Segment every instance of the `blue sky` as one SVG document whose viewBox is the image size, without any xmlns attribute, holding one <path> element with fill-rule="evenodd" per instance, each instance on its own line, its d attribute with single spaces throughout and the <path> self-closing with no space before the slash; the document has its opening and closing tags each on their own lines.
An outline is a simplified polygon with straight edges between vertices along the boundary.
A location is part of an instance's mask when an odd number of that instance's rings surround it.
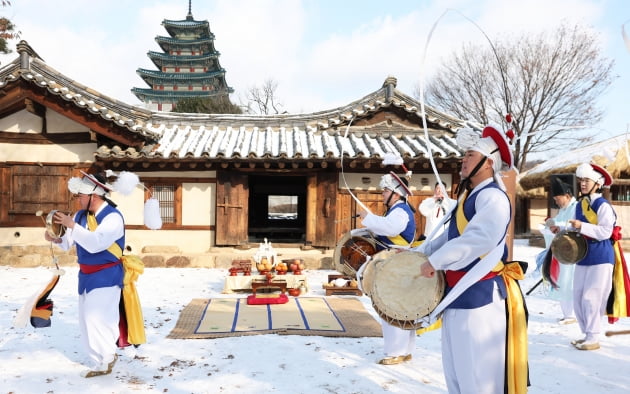
<svg viewBox="0 0 630 394">
<path fill-rule="evenodd" d="M 625 133 L 630 122 L 630 53 L 625 47 L 620 33 L 623 24 L 630 35 L 630 3 L 624 0 L 399 0 L 388 2 L 368 0 L 192 0 L 192 13 L 196 20 L 208 20 L 215 37 L 215 46 L 221 54 L 220 63 L 227 71 L 226 80 L 236 90 L 232 101 L 244 103 L 247 89 L 271 78 L 278 83 L 277 96 L 288 112 L 308 112 L 329 109 L 351 102 L 379 88 L 389 74 L 398 78 L 398 88 L 411 96 L 420 79 L 429 77 L 441 57 L 447 56 L 456 48 L 469 41 L 487 42 L 476 27 L 460 14 L 473 20 L 492 38 L 507 33 L 534 32 L 554 27 L 563 19 L 593 27 L 601 35 L 603 55 L 616 61 L 614 73 L 620 76 L 599 104 L 607 110 L 606 118 L 597 128 L 588 131 L 600 139 Z M 131 87 L 147 87 L 135 72 L 138 67 L 156 69 L 145 53 L 160 50 L 154 39 L 158 35 L 167 35 L 161 24 L 163 19 L 184 19 L 188 10 L 188 0 L 114 0 L 97 2 L 84 0 L 12 0 L 13 5 L 0 10 L 16 23 L 23 37 L 48 64 L 77 81 L 124 102 L 136 105 L 141 104 L 130 92 Z M 452 9 L 439 21 L 424 57 L 424 50 L 431 27 L 447 9 Z M 15 58 L 15 54 L 0 57 L 2 64 Z"/>
</svg>

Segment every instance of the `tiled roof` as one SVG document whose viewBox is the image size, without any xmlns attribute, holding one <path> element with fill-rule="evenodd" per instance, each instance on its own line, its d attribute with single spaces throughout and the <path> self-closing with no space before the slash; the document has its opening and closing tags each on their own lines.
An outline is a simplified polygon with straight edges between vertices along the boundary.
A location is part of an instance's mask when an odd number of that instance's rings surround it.
<svg viewBox="0 0 630 394">
<path fill-rule="evenodd" d="M 23 40 L 17 46 L 19 57 L 0 69 L 0 88 L 12 82 L 22 79 L 38 86 L 46 88 L 49 93 L 72 103 L 78 107 L 98 115 L 104 119 L 127 129 L 148 139 L 152 139 L 156 136 L 153 131 L 145 127 L 146 121 L 150 118 L 151 112 L 145 109 L 129 105 L 95 91 L 63 75 L 44 63 L 30 46 Z"/>
<path fill-rule="evenodd" d="M 178 100 L 184 98 L 221 96 L 226 93 L 223 91 L 213 91 L 191 90 L 154 90 L 146 88 L 132 88 L 131 90 L 135 95 L 141 99 L 145 97 L 160 99 L 168 99 L 169 101 L 172 99 Z M 231 88 L 226 89 L 229 93 L 233 93 L 233 89 Z"/>
<path fill-rule="evenodd" d="M 129 105 L 103 95 L 67 77 L 46 65 L 23 40 L 18 46 L 19 58 L 0 70 L 0 88 L 20 78 L 47 88 L 50 93 L 57 95 L 79 107 L 126 128 L 131 132 L 141 135 L 146 141 L 143 148 L 99 146 L 97 153 L 98 158 L 141 159 L 185 159 L 189 160 L 228 159 L 286 159 L 323 160 L 339 159 L 343 150 L 344 158 L 379 159 L 389 152 L 413 159 L 427 157 L 429 145 L 435 158 L 459 158 L 463 153 L 456 145 L 454 137 L 456 130 L 462 127 L 470 127 L 469 123 L 425 107 L 426 118 L 430 136 L 428 143 L 420 127 L 421 115 L 419 103 L 396 89 L 396 78 L 388 78 L 380 89 L 347 105 L 330 110 L 303 114 L 253 115 L 186 114 L 150 111 Z M 409 125 L 368 120 L 386 111 L 397 113 L 399 117 L 411 119 Z"/>
<path fill-rule="evenodd" d="M 156 70 L 138 69 L 136 71 L 143 79 L 148 78 L 160 80 L 166 80 L 170 81 L 177 80 L 211 80 L 218 76 L 221 76 L 225 74 L 225 69 L 222 68 L 220 69 L 208 72 L 183 73 L 176 73 L 164 72 Z"/>
<path fill-rule="evenodd" d="M 157 44 L 164 43 L 180 46 L 186 46 L 199 45 L 203 44 L 210 45 L 212 44 L 212 38 L 203 38 L 188 40 L 179 39 L 170 37 L 158 36 L 154 39 L 159 43 Z"/>
<path fill-rule="evenodd" d="M 314 126 L 272 127 L 261 128 L 254 126 L 212 126 L 208 128 L 203 125 L 198 126 L 171 124 L 152 124 L 148 127 L 160 136 L 156 149 L 149 151 L 123 150 L 100 147 L 97 156 L 102 157 L 144 159 L 150 158 L 191 159 L 305 159 L 340 159 L 342 150 L 347 158 L 384 158 L 387 152 L 398 153 L 404 158 L 417 158 L 428 157 L 428 145 L 423 135 L 371 135 L 367 133 L 353 133 L 344 138 L 342 131 L 319 131 Z M 462 152 L 456 145 L 453 137 L 445 135 L 439 138 L 430 138 L 430 147 L 435 158 L 458 158 Z M 244 123 L 234 118 L 230 123 L 235 124 Z"/>
<path fill-rule="evenodd" d="M 213 59 L 217 59 L 219 56 L 218 52 L 211 53 L 200 55 L 170 55 L 162 52 L 152 51 L 148 51 L 148 57 L 153 60 L 160 60 L 175 63 L 187 62 L 188 63 L 202 63 L 205 61 Z"/>
<path fill-rule="evenodd" d="M 166 19 L 161 23 L 166 26 L 184 27 L 191 28 L 208 28 L 209 24 L 207 20 L 200 21 L 188 19 L 182 20 L 168 20 Z"/>
</svg>

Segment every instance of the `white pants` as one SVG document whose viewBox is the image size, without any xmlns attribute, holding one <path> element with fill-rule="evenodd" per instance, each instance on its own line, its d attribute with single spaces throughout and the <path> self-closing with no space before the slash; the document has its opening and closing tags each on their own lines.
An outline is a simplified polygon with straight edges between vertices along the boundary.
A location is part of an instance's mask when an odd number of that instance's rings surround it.
<svg viewBox="0 0 630 394">
<path fill-rule="evenodd" d="M 442 317 L 442 361 L 447 386 L 449 394 L 467 393 L 474 394 L 504 394 L 506 326 L 506 313 L 505 300 L 501 299 L 495 284 L 495 294 L 492 303 L 476 309 L 446 309 Z"/>
<path fill-rule="evenodd" d="M 606 314 L 606 306 L 612 287 L 612 280 L 613 264 L 596 264 L 598 265 L 586 266 L 577 265 L 575 270 L 574 283 L 574 307 L 577 320 L 581 330 L 585 335 L 586 342 L 598 341 L 601 330 L 601 326 L 602 316 Z"/>
<path fill-rule="evenodd" d="M 412 354 L 415 348 L 416 330 L 405 330 L 395 326 L 391 325 L 382 319 L 381 322 L 384 343 L 384 352 L 387 357 L 403 356 Z"/>
<path fill-rule="evenodd" d="M 82 343 L 87 352 L 90 363 L 93 363 L 88 367 L 98 367 L 113 361 L 117 347 L 116 342 L 119 336 L 119 306 L 121 291 L 120 287 L 116 286 L 100 288 L 79 295 L 79 323 L 81 331 L 81 337 Z"/>
</svg>

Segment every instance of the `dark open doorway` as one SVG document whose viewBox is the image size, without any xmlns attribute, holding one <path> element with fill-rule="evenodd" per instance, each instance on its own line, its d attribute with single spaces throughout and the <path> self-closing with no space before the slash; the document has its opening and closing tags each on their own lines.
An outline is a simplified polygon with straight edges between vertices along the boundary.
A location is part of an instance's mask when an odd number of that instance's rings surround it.
<svg viewBox="0 0 630 394">
<path fill-rule="evenodd" d="M 300 176 L 288 176 L 284 175 L 250 175 L 249 180 L 249 215 L 248 232 L 249 242 L 262 242 L 266 237 L 270 242 L 295 243 L 301 243 L 305 241 L 306 212 L 306 177 Z"/>
</svg>

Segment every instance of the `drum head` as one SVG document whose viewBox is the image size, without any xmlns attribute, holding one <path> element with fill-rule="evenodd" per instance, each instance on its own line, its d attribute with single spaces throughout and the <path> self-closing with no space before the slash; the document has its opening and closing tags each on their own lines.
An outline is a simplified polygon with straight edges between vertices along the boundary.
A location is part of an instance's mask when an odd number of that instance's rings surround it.
<svg viewBox="0 0 630 394">
<path fill-rule="evenodd" d="M 65 227 L 60 224 L 53 222 L 54 214 L 59 210 L 53 210 L 48 213 L 45 222 L 46 230 L 49 235 L 54 238 L 58 238 L 62 237 L 65 233 Z"/>
<path fill-rule="evenodd" d="M 375 260 L 374 269 L 374 280 L 371 297 L 374 308 L 381 318 L 390 324 L 405 329 L 416 329 L 421 327 L 420 319 L 429 315 L 437 306 L 444 296 L 445 282 L 442 271 L 437 271 L 432 278 L 427 278 L 421 275 L 420 266 L 428 260 L 425 255 L 417 252 L 405 251 L 393 255 L 381 261 Z"/>
<path fill-rule="evenodd" d="M 579 233 L 575 231 L 561 231 L 554 236 L 550 248 L 553 255 L 561 264 L 574 264 L 581 260 L 586 256 L 588 245 L 584 237 Z"/>
<path fill-rule="evenodd" d="M 335 264 L 335 269 L 343 274 L 351 276 L 355 276 L 357 271 L 366 260 L 368 256 L 373 256 L 376 252 L 376 243 L 373 238 L 358 236 L 352 236 L 350 231 L 342 236 L 335 249 L 333 256 L 333 260 Z"/>
<path fill-rule="evenodd" d="M 357 280 L 359 281 L 362 292 L 366 295 L 371 297 L 374 280 L 375 269 L 374 268 L 376 264 L 385 260 L 389 257 L 397 253 L 397 251 L 391 249 L 389 250 L 384 250 L 377 253 L 366 263 L 361 267 L 357 273 Z"/>
</svg>

